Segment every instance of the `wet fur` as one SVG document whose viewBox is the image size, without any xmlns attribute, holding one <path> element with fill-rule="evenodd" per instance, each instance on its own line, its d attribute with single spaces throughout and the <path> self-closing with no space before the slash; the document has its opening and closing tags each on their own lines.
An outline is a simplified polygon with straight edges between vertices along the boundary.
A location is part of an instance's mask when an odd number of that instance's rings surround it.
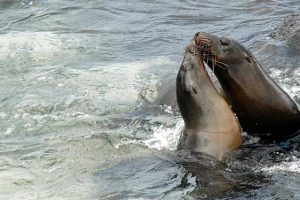
<svg viewBox="0 0 300 200">
<path fill-rule="evenodd" d="M 241 145 L 241 136 L 239 124 L 233 113 L 226 102 L 218 93 L 214 87 L 204 67 L 204 64 L 195 50 L 193 44 L 190 44 L 186 49 L 185 55 L 177 76 L 176 83 L 176 90 L 178 106 L 185 123 L 185 126 L 179 142 L 178 148 L 209 154 L 219 160 L 223 159 L 225 154 L 231 150 Z"/>
<path fill-rule="evenodd" d="M 228 38 L 222 38 L 206 33 L 196 33 L 195 40 L 199 40 L 203 37 L 209 41 L 210 47 L 205 49 L 207 57 L 210 63 L 209 66 L 213 68 L 212 62 L 218 63 L 214 68 L 214 72 L 220 82 L 230 104 L 237 115 L 243 129 L 248 132 L 259 135 L 265 139 L 272 140 L 279 140 L 292 137 L 300 133 L 300 113 L 297 106 L 293 101 L 265 72 L 251 52 L 247 50 L 244 46 L 233 40 Z"/>
</svg>

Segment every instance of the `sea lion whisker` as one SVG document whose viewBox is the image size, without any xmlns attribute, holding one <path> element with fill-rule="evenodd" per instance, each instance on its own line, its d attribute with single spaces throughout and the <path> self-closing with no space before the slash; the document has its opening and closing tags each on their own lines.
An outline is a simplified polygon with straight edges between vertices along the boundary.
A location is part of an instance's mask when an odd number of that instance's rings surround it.
<svg viewBox="0 0 300 200">
<path fill-rule="evenodd" d="M 224 70 L 226 70 L 226 68 L 219 64 L 216 64 L 216 66 Z"/>
<path fill-rule="evenodd" d="M 212 64 L 213 66 L 212 65 L 213 71 L 214 72 L 216 62 L 216 58 L 213 54 L 211 60 L 212 58 Z"/>
<path fill-rule="evenodd" d="M 225 63 L 215 60 L 216 62 L 223 65 L 227 67 L 229 67 L 229 65 Z"/>
<path fill-rule="evenodd" d="M 229 67 L 230 66 L 225 63 L 221 62 L 217 60 L 216 55 L 209 50 L 204 50 L 206 51 L 198 51 L 198 54 L 197 54 L 193 52 L 194 55 L 199 55 L 203 61 L 204 60 L 206 59 L 206 63 L 207 65 L 210 60 L 212 64 L 213 71 L 214 73 L 214 69 L 216 66 L 222 68 L 223 70 L 227 70 L 226 69 L 225 67 Z M 193 47 L 194 49 L 197 48 L 194 44 Z"/>
<path fill-rule="evenodd" d="M 218 66 L 220 66 L 224 69 L 225 69 L 224 66 L 228 67 L 230 66 L 222 62 L 215 60 L 214 60 L 217 65 L 218 63 Z M 222 65 L 223 65 L 223 66 L 222 67 Z"/>
<path fill-rule="evenodd" d="M 192 47 L 194 48 L 190 49 L 191 53 L 195 55 L 200 55 L 198 50 L 197 49 L 197 48 L 194 41 L 192 43 Z M 196 52 L 197 52 L 197 53 L 196 54 Z"/>
<path fill-rule="evenodd" d="M 223 70 L 227 70 L 226 69 L 224 66 L 229 67 L 227 66 L 230 66 L 222 62 L 215 60 L 217 59 L 208 58 L 207 56 L 208 61 L 206 62 L 211 61 L 213 66 L 213 67 L 217 66 L 223 69 Z M 223 66 L 221 65 L 225 65 Z"/>
<path fill-rule="evenodd" d="M 224 70 L 226 70 L 226 68 L 225 67 L 229 67 L 230 66 L 224 63 L 218 61 L 216 61 L 216 65 Z M 226 66 L 224 67 L 224 66 Z M 223 66 L 222 66 L 223 65 Z"/>
</svg>

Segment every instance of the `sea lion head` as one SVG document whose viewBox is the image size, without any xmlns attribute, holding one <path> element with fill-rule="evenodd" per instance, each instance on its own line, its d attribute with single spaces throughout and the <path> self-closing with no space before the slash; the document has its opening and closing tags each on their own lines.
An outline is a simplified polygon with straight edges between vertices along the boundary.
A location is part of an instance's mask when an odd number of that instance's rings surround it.
<svg viewBox="0 0 300 200">
<path fill-rule="evenodd" d="M 247 105 L 248 97 L 252 95 L 256 96 L 260 95 L 261 91 L 257 90 L 257 86 L 254 84 L 261 75 L 263 73 L 258 62 L 252 54 L 242 45 L 230 38 L 224 37 L 218 37 L 209 33 L 199 32 L 194 35 L 194 42 L 195 48 L 197 48 L 200 55 L 204 61 L 214 73 L 218 79 L 229 103 L 234 105 L 233 110 L 238 114 L 239 118 L 246 112 L 245 109 L 248 109 Z"/>
<path fill-rule="evenodd" d="M 250 67 L 254 64 L 257 64 L 255 59 L 249 51 L 243 46 L 234 40 L 226 37 L 218 37 L 214 35 L 207 33 L 201 32 L 197 32 L 194 37 L 194 42 L 196 47 L 199 51 L 204 60 L 212 70 L 221 71 L 222 69 L 222 73 L 238 74 L 238 71 L 241 70 L 239 66 L 246 66 Z"/>
<path fill-rule="evenodd" d="M 277 140 L 287 138 L 299 134 L 299 110 L 296 105 L 286 92 L 279 87 L 268 75 L 260 65 L 256 59 L 245 47 L 234 40 L 226 37 L 219 37 L 203 32 L 197 32 L 194 37 L 194 45 L 204 62 L 213 70 L 219 81 L 225 93 L 227 99 L 233 110 L 237 115 L 242 126 L 245 131 Z"/>
<path fill-rule="evenodd" d="M 176 86 L 177 100 L 180 111 L 187 126 L 191 128 L 196 128 L 199 124 L 199 118 L 201 118 L 202 112 L 203 102 L 203 98 L 209 98 L 202 95 L 203 87 L 206 87 L 206 83 L 208 78 L 205 70 L 203 60 L 199 56 L 198 51 L 191 42 L 186 48 L 185 54 L 181 65 L 177 75 Z"/>
</svg>

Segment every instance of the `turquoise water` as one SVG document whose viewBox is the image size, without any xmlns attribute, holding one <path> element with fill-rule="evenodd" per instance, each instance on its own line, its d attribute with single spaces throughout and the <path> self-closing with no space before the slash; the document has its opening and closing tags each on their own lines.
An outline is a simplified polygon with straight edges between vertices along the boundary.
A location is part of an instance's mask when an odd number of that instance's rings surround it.
<svg viewBox="0 0 300 200">
<path fill-rule="evenodd" d="M 174 78 L 182 58 L 185 47 L 196 31 L 203 31 L 229 36 L 241 42 L 253 52 L 270 75 L 297 101 L 300 97 L 300 80 L 299 57 L 291 52 L 284 42 L 277 41 L 268 37 L 269 32 L 288 15 L 300 8 L 300 3 L 296 0 L 274 1 L 201 1 L 106 1 L 96 0 L 86 1 L 38 0 L 34 1 L 18 0 L 0 1 L 0 186 L 0 199 L 205 199 L 209 198 L 230 199 L 300 199 L 299 187 L 300 181 L 299 144 L 287 149 L 274 145 L 261 145 L 258 138 L 249 137 L 244 132 L 245 146 L 233 154 L 231 159 L 224 165 L 211 160 L 205 156 L 176 151 L 176 146 L 183 123 L 178 113 L 167 107 L 158 105 L 155 100 L 164 81 Z"/>
</svg>

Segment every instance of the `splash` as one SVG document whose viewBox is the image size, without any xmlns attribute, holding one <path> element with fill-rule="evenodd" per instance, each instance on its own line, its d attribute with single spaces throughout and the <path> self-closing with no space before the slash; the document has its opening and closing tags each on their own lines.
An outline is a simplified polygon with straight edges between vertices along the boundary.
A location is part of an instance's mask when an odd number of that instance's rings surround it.
<svg viewBox="0 0 300 200">
<path fill-rule="evenodd" d="M 297 104 L 297 99 L 299 98 L 300 92 L 300 85 L 299 87 L 300 81 L 300 69 L 296 69 L 292 74 L 292 77 L 289 73 L 289 70 L 287 69 L 284 70 L 280 69 L 272 68 L 270 70 L 270 75 L 280 86 L 283 90 L 289 94 L 296 102 Z"/>
<path fill-rule="evenodd" d="M 153 136 L 153 137 L 144 141 L 144 144 L 150 148 L 153 148 L 159 150 L 166 149 L 170 150 L 174 150 L 178 147 L 177 146 L 179 140 L 180 134 L 183 128 L 184 124 L 183 120 L 181 119 L 179 119 L 176 124 L 175 127 L 167 128 L 162 125 L 154 129 Z"/>
<path fill-rule="evenodd" d="M 158 127 L 154 127 L 152 136 L 148 139 L 142 140 L 138 139 L 126 138 L 122 138 L 121 141 L 114 145 L 115 148 L 118 149 L 125 146 L 132 145 L 142 145 L 152 149 L 163 150 L 165 149 L 173 151 L 176 150 L 181 132 L 183 128 L 184 124 L 183 120 L 179 119 L 173 127 L 166 127 L 165 125 L 161 125 Z"/>
<path fill-rule="evenodd" d="M 300 159 L 299 159 L 294 156 L 290 159 L 294 160 L 291 162 L 283 162 L 279 164 L 268 167 L 263 167 L 261 170 L 268 173 L 273 173 L 279 171 L 285 172 L 289 172 L 300 173 Z"/>
</svg>

